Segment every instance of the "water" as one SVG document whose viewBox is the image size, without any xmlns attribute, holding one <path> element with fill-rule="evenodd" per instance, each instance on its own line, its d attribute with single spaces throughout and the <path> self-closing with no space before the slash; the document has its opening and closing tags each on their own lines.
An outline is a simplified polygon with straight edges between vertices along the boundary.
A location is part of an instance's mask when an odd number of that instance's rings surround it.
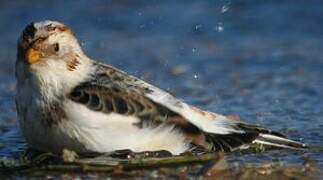
<svg viewBox="0 0 323 180">
<path fill-rule="evenodd" d="M 26 147 L 19 131 L 14 103 L 15 89 L 14 69 L 16 50 L 16 42 L 19 34 L 28 22 L 49 19 L 62 21 L 71 27 L 79 39 L 84 49 L 90 56 L 102 62 L 111 64 L 146 80 L 175 94 L 187 102 L 218 113 L 239 115 L 245 121 L 259 124 L 285 133 L 294 139 L 311 144 L 322 145 L 323 141 L 323 53 L 322 28 L 323 12 L 318 1 L 275 1 L 185 1 L 179 2 L 167 1 L 103 1 L 36 1 L 0 1 L 0 31 L 1 35 L 0 52 L 0 123 L 0 157 L 17 157 Z M 275 152 L 261 154 L 243 155 L 228 155 L 230 162 L 247 162 L 258 163 L 270 161 L 292 164 L 302 164 L 305 158 L 310 158 L 323 167 L 323 153 Z"/>
</svg>

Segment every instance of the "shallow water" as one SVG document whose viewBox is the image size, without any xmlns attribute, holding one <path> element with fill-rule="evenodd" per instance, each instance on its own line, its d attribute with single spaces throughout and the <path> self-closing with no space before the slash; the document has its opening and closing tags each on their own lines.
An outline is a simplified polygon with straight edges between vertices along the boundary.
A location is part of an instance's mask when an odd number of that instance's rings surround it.
<svg viewBox="0 0 323 180">
<path fill-rule="evenodd" d="M 187 102 L 218 113 L 239 115 L 245 121 L 259 124 L 285 133 L 294 139 L 311 144 L 322 145 L 323 141 L 323 53 L 322 28 L 323 12 L 318 1 L 272 1 L 184 1 L 180 2 L 166 1 L 121 1 L 71 1 L 65 2 L 49 1 L 18 1 L 0 1 L 0 31 L 1 35 L 0 52 L 0 115 L 0 157 L 16 157 L 26 148 L 18 127 L 14 101 L 15 91 L 14 69 L 16 50 L 16 41 L 19 34 L 26 24 L 32 21 L 50 19 L 64 22 L 72 28 L 82 44 L 85 51 L 93 58 L 99 61 L 111 64 L 146 80 L 175 94 Z M 285 151 L 275 151 L 261 154 L 241 155 L 227 155 L 230 162 L 248 162 L 252 163 L 277 162 L 288 164 L 302 164 L 306 158 L 310 158 L 323 167 L 323 153 L 308 153 Z"/>
</svg>

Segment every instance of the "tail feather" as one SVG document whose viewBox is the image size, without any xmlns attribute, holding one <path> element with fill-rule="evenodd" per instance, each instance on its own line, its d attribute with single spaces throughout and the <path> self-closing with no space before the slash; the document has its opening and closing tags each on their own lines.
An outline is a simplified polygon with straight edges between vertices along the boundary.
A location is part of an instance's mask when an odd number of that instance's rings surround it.
<svg viewBox="0 0 323 180">
<path fill-rule="evenodd" d="M 255 143 L 262 144 L 276 147 L 292 149 L 299 149 L 297 150 L 307 149 L 308 147 L 307 145 L 299 142 L 288 139 L 287 138 L 274 135 L 270 134 L 264 134 L 260 133 L 259 136 L 252 142 Z"/>
<path fill-rule="evenodd" d="M 263 128 L 263 127 L 256 125 L 249 124 L 243 123 L 239 122 L 241 123 L 237 123 L 236 126 L 240 129 L 241 129 L 246 132 L 256 132 L 260 134 L 268 134 L 280 137 L 287 138 L 286 135 L 283 134 L 278 132 Z"/>
<path fill-rule="evenodd" d="M 258 133 L 236 133 L 228 134 L 222 135 L 224 134 L 219 134 L 207 133 L 206 136 L 206 141 L 210 143 L 211 145 L 211 150 L 214 151 L 218 151 L 229 152 L 234 151 L 241 148 L 242 147 L 251 143 L 258 137 Z"/>
<path fill-rule="evenodd" d="M 235 124 L 234 129 L 237 130 L 237 133 L 221 134 L 210 133 L 206 133 L 206 139 L 212 146 L 212 151 L 219 151 L 230 152 L 239 149 L 247 147 L 253 143 L 266 145 L 274 147 L 291 149 L 304 150 L 309 147 L 305 144 L 289 139 L 284 135 L 278 132 L 272 131 L 261 127 L 256 125 L 252 125 L 239 122 Z"/>
</svg>

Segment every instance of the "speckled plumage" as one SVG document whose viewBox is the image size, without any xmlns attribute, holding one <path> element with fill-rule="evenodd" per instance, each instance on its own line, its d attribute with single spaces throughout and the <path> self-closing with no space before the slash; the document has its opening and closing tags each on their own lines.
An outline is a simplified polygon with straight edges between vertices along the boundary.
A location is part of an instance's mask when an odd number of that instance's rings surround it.
<svg viewBox="0 0 323 180">
<path fill-rule="evenodd" d="M 31 147 L 44 151 L 60 152 L 65 148 L 80 152 L 105 152 L 123 149 L 130 149 L 134 151 L 143 151 L 166 150 L 174 154 L 179 154 L 186 151 L 195 146 L 208 151 L 230 151 L 247 146 L 252 143 L 260 143 L 289 148 L 305 148 L 303 144 L 288 139 L 281 134 L 253 125 L 246 124 L 215 113 L 204 111 L 189 105 L 177 99 L 168 93 L 124 72 L 113 67 L 95 62 L 84 54 L 70 29 L 61 23 L 49 21 L 33 23 L 26 27 L 18 43 L 18 51 L 16 69 L 18 83 L 17 88 L 17 108 L 21 129 L 27 141 Z M 31 47 L 38 55 L 31 57 L 25 55 Z M 31 62 L 27 58 L 35 58 Z"/>
</svg>

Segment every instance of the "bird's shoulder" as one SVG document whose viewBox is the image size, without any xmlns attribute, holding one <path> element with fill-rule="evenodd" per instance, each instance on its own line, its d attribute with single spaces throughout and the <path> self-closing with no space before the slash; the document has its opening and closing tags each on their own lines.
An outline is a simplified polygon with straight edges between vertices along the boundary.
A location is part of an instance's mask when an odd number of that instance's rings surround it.
<svg viewBox="0 0 323 180">
<path fill-rule="evenodd" d="M 98 63 L 94 63 L 94 66 L 96 66 L 96 70 L 91 79 L 91 80 L 86 83 L 94 84 L 99 87 L 113 89 L 117 91 L 134 95 L 139 95 L 151 100 L 156 103 L 161 104 L 171 109 L 173 109 L 169 107 L 177 108 L 181 108 L 185 103 L 181 100 L 175 97 L 168 92 L 157 87 L 145 81 L 140 79 L 112 66 L 104 64 Z"/>
</svg>

